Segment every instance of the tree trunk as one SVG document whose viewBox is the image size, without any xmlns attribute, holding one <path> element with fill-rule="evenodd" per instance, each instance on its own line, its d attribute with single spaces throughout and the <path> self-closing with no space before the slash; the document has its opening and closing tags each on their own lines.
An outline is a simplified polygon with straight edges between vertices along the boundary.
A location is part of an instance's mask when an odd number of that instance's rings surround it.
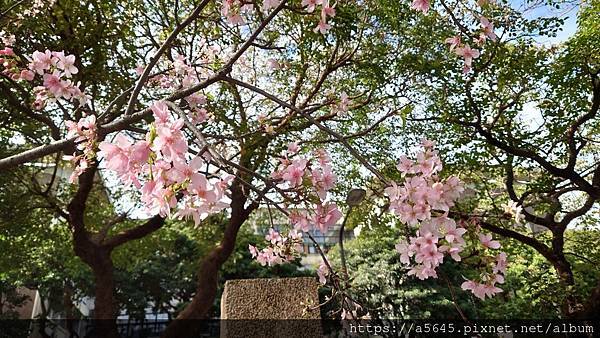
<svg viewBox="0 0 600 338">
<path fill-rule="evenodd" d="M 114 295 L 114 287 L 115 289 L 113 264 L 110 256 L 112 250 L 95 244 L 91 241 L 87 235 L 81 234 L 74 235 L 75 245 L 75 253 L 93 270 L 95 284 L 93 325 L 94 329 L 91 337 L 98 338 L 119 338 L 116 321 L 117 310 Z"/>
<path fill-rule="evenodd" d="M 207 313 L 213 305 L 217 293 L 218 281 L 218 274 L 221 266 L 230 254 L 221 250 L 221 247 L 217 247 L 207 256 L 203 260 L 198 271 L 198 281 L 196 293 L 192 299 L 191 303 L 187 305 L 174 321 L 171 322 L 160 338 L 176 338 L 193 337 L 198 336 L 198 332 L 202 326 L 199 320 L 208 318 Z"/>
<path fill-rule="evenodd" d="M 208 312 L 213 305 L 217 293 L 218 281 L 218 274 L 221 267 L 231 255 L 234 250 L 238 232 L 241 226 L 248 218 L 250 214 L 258 205 L 252 204 L 246 209 L 243 207 L 247 199 L 240 187 L 240 181 L 232 183 L 232 201 L 231 206 L 232 214 L 220 245 L 213 249 L 202 261 L 198 270 L 198 280 L 196 293 L 192 300 L 162 334 L 160 338 L 174 338 L 197 337 L 202 324 L 200 320 L 208 318 Z"/>
<path fill-rule="evenodd" d="M 100 251 L 95 265 L 91 265 L 95 276 L 95 298 L 94 319 L 99 335 L 96 337 L 118 338 L 118 333 L 116 323 L 116 317 L 118 313 L 114 296 L 114 273 L 112 261 L 110 257 L 110 252 L 106 252 Z"/>
<path fill-rule="evenodd" d="M 575 283 L 573 273 L 570 264 L 566 259 L 564 255 L 561 254 L 552 261 L 560 282 L 565 291 L 565 298 L 562 305 L 561 310 L 563 314 L 566 318 L 571 318 L 575 312 L 579 310 L 581 306 L 577 299 L 576 295 L 572 293 L 575 291 L 571 289 L 575 286 Z"/>
<path fill-rule="evenodd" d="M 560 281 L 565 291 L 565 298 L 563 302 L 561 310 L 565 318 L 572 318 L 576 312 L 580 310 L 582 306 L 578 299 L 577 295 L 574 292 L 575 281 L 570 262 L 566 258 L 564 254 L 564 233 L 567 227 L 558 227 L 558 226 L 551 230 L 553 235 L 552 244 L 552 257 L 551 261 L 558 275 Z"/>
</svg>

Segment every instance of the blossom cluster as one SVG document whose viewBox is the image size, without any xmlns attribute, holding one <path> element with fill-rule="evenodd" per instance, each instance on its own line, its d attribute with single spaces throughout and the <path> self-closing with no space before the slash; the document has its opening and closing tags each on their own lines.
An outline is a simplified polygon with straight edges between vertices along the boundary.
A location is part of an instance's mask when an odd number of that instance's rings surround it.
<svg viewBox="0 0 600 338">
<path fill-rule="evenodd" d="M 437 278 L 436 268 L 442 263 L 446 254 L 456 261 L 461 261 L 460 252 L 464 250 L 465 241 L 462 236 L 466 233 L 466 229 L 457 226 L 454 220 L 444 216 L 440 216 L 427 221 L 423 222 L 417 232 L 416 237 L 410 237 L 408 242 L 402 241 L 396 245 L 396 250 L 401 254 L 400 259 L 403 264 L 407 265 L 411 265 L 411 257 L 417 265 L 412 265 L 407 275 L 413 275 L 422 280 L 432 277 Z"/>
<path fill-rule="evenodd" d="M 342 215 L 335 203 L 327 201 L 328 192 L 336 185 L 337 178 L 333 172 L 328 153 L 323 149 L 319 149 L 314 152 L 315 159 L 310 161 L 306 158 L 301 158 L 291 159 L 291 155 L 297 154 L 298 149 L 297 144 L 293 143 L 288 146 L 288 150 L 285 157 L 280 158 L 280 164 L 276 171 L 273 172 L 272 177 L 296 192 L 298 196 L 309 201 L 317 200 L 318 202 L 304 210 L 295 210 L 290 213 L 290 220 L 292 225 L 297 229 L 306 232 L 312 228 L 317 228 L 323 233 L 327 232 L 328 228 L 333 225 L 340 219 Z M 317 195 L 318 199 L 310 198 Z"/>
<path fill-rule="evenodd" d="M 68 101 L 77 100 L 80 105 L 86 105 L 90 98 L 79 87 L 80 84 L 72 81 L 72 75 L 78 73 L 78 69 L 75 65 L 76 60 L 74 55 L 66 55 L 62 50 L 61 52 L 46 50 L 44 52 L 36 51 L 28 58 L 29 62 L 28 67 L 22 69 L 18 66 L 19 58 L 10 47 L 6 47 L 0 51 L 0 62 L 4 67 L 2 73 L 8 76 L 15 81 L 22 80 L 30 82 L 34 81 L 36 75 L 40 76 L 42 81 L 42 86 L 37 86 L 32 89 L 36 95 L 33 105 L 34 109 L 39 110 L 43 109 L 47 103 L 61 98 Z"/>
<path fill-rule="evenodd" d="M 327 152 L 322 149 L 315 151 L 312 159 L 297 156 L 299 151 L 297 143 L 290 143 L 287 149 L 279 160 L 280 164 L 271 176 L 281 188 L 289 190 L 296 194 L 297 206 L 304 201 L 306 208 L 290 210 L 289 219 L 293 228 L 282 241 L 274 241 L 268 238 L 269 246 L 260 252 L 252 246 L 251 251 L 258 260 L 270 264 L 280 264 L 296 257 L 299 253 L 291 250 L 294 254 L 280 255 L 282 246 L 289 249 L 289 244 L 302 237 L 302 233 L 308 232 L 314 229 L 319 229 L 321 233 L 325 233 L 343 216 L 336 203 L 327 201 L 328 192 L 335 186 L 337 179 L 331 167 L 331 160 Z M 302 247 L 294 247 L 298 249 Z"/>
<path fill-rule="evenodd" d="M 96 118 L 94 115 L 90 115 L 82 118 L 77 122 L 71 121 L 66 121 L 67 130 L 67 138 L 75 138 L 76 148 L 81 151 L 81 154 L 74 154 L 68 157 L 74 165 L 74 169 L 69 179 L 69 183 L 74 183 L 77 178 L 89 167 L 90 163 L 95 157 L 95 151 L 97 131 Z"/>
<path fill-rule="evenodd" d="M 43 52 L 36 51 L 28 58 L 29 63 L 27 68 L 19 68 L 20 59 L 9 46 L 14 43 L 14 36 L 7 37 L 2 32 L 2 42 L 6 45 L 0 52 L 0 63 L 4 68 L 1 72 L 15 81 L 22 81 L 33 82 L 37 76 L 41 76 L 42 86 L 33 87 L 36 97 L 32 107 L 37 110 L 43 109 L 48 103 L 61 98 L 69 101 L 78 100 L 80 106 L 87 104 L 89 97 L 79 88 L 79 84 L 75 85 L 71 79 L 73 74 L 77 74 L 79 70 L 75 65 L 75 55 L 66 55 L 63 51 L 59 52 L 47 50 Z M 67 129 L 67 138 L 75 138 L 77 149 L 81 151 L 80 155 L 74 154 L 68 157 L 74 164 L 74 169 L 69 179 L 72 184 L 89 166 L 90 162 L 95 156 L 95 142 L 97 131 L 95 115 L 89 115 L 81 118 L 78 122 L 70 121 L 65 121 Z"/>
<path fill-rule="evenodd" d="M 141 191 L 141 200 L 144 204 L 149 214 L 171 215 L 171 209 L 178 208 L 172 216 L 180 219 L 191 217 L 197 225 L 210 214 L 218 212 L 228 206 L 224 193 L 229 183 L 230 177 L 221 179 L 216 182 L 210 182 L 206 175 L 200 172 L 201 167 L 207 163 L 208 159 L 198 156 L 188 160 L 188 144 L 181 129 L 184 123 L 182 119 L 172 119 L 168 105 L 164 102 L 157 102 L 151 107 L 155 120 L 144 140 L 132 141 L 123 134 L 118 134 L 112 142 L 104 141 L 99 144 L 99 155 L 104 158 L 107 168 L 115 172 L 122 182 L 128 185 L 132 184 Z M 182 199 L 178 201 L 178 194 Z"/>
<path fill-rule="evenodd" d="M 480 51 L 474 48 L 471 48 L 468 42 L 462 43 L 460 34 L 455 36 L 448 38 L 445 41 L 449 46 L 450 51 L 463 58 L 464 62 L 463 73 L 470 73 L 473 59 L 480 57 Z M 481 31 L 476 39 L 474 39 L 474 43 L 479 46 L 483 46 L 487 40 L 496 41 L 497 37 L 494 31 L 493 24 L 484 15 L 479 16 L 479 20 L 481 27 Z"/>
<path fill-rule="evenodd" d="M 484 252 L 479 255 L 479 257 L 484 264 L 478 280 L 467 280 L 461 284 L 461 289 L 471 291 L 475 296 L 483 300 L 487 297 L 492 297 L 496 294 L 504 291 L 495 285 L 504 283 L 504 276 L 507 266 L 507 256 L 505 252 L 490 255 L 485 253 L 490 250 L 497 250 L 501 248 L 501 244 L 497 241 L 493 240 L 491 234 L 478 233 L 480 245 L 484 248 Z"/>
<path fill-rule="evenodd" d="M 430 141 L 423 141 L 423 150 L 417 154 L 416 161 L 410 160 L 406 156 L 402 156 L 397 166 L 398 170 L 404 175 L 404 184 L 400 186 L 393 182 L 385 191 L 390 200 L 390 210 L 400 218 L 402 222 L 412 226 L 432 218 L 432 211 L 448 212 L 458 198 L 464 190 L 462 183 L 456 176 L 451 176 L 444 180 L 440 179 L 436 174 L 443 169 L 438 155 Z"/>
<path fill-rule="evenodd" d="M 255 246 L 249 245 L 249 249 L 253 259 L 254 257 L 262 266 L 266 265 L 271 266 L 294 260 L 295 258 L 299 257 L 303 247 L 303 237 L 302 233 L 294 229 L 290 230 L 284 235 L 277 231 L 271 228 L 265 238 L 270 245 L 259 251 Z"/>
<path fill-rule="evenodd" d="M 460 34 L 455 36 L 448 38 L 444 42 L 449 45 L 450 51 L 463 58 L 464 62 L 463 73 L 468 73 L 471 69 L 473 59 L 478 58 L 480 54 L 479 50 L 470 47 L 469 43 L 462 43 Z M 487 40 L 496 41 L 497 37 L 494 31 L 493 25 L 486 16 L 480 15 L 479 19 L 482 29 L 478 36 L 479 37 L 473 41 L 479 46 L 483 46 Z"/>
<path fill-rule="evenodd" d="M 467 241 L 462 237 L 468 232 L 466 228 L 448 217 L 449 211 L 464 191 L 462 182 L 456 176 L 451 176 L 442 181 L 436 174 L 442 170 L 442 164 L 432 142 L 425 139 L 422 143 L 423 150 L 418 153 L 415 162 L 402 155 L 397 167 L 404 177 L 403 185 L 393 184 L 384 190 L 390 201 L 390 209 L 403 223 L 417 228 L 416 235 L 401 241 L 395 246 L 400 255 L 400 262 L 411 268 L 407 275 L 414 275 L 421 280 L 429 278 L 437 278 L 437 269 L 443 262 L 446 255 L 456 261 L 462 261 L 460 254 L 464 249 Z M 463 289 L 472 291 L 477 297 L 484 298 L 501 291 L 495 284 L 504 282 L 503 274 L 506 266 L 506 254 L 501 254 L 503 261 L 499 258 L 497 264 L 491 266 L 492 272 L 485 271 L 481 276 L 481 282 L 469 280 L 462 285 Z M 480 245 L 487 249 L 500 249 L 500 243 L 492 240 L 491 235 L 481 234 L 478 230 Z"/>
<path fill-rule="evenodd" d="M 305 8 L 308 13 L 314 13 L 318 6 L 321 6 L 320 17 L 318 24 L 314 29 L 314 32 L 319 32 L 322 34 L 326 34 L 332 27 L 327 23 L 327 19 L 336 15 L 335 5 L 330 5 L 329 0 L 302 0 L 301 5 Z M 254 7 L 253 3 L 249 3 L 239 0 L 223 0 L 221 10 L 221 14 L 226 18 L 227 22 L 234 25 L 242 24 L 246 23 L 242 15 L 242 14 L 250 12 Z M 261 9 L 266 12 L 277 7 L 281 4 L 281 0 L 263 0 Z"/>
<path fill-rule="evenodd" d="M 469 73 L 472 68 L 472 61 L 480 56 L 480 51 L 470 46 L 468 42 L 463 43 L 461 40 L 461 34 L 446 39 L 445 43 L 449 44 L 449 49 L 464 60 L 463 74 Z M 479 21 L 480 28 L 477 32 L 477 37 L 472 39 L 474 43 L 479 46 L 483 46 L 487 40 L 496 41 L 497 35 L 495 34 L 492 22 L 485 16 L 478 14 L 481 11 L 467 11 L 472 12 L 475 19 Z M 430 0 L 413 0 L 411 7 L 413 9 L 421 12 L 427 14 L 430 8 Z M 488 5 L 491 2 L 487 0 L 480 0 L 476 2 L 479 7 L 483 7 Z M 466 32 L 461 32 L 465 35 L 470 35 Z"/>
<path fill-rule="evenodd" d="M 148 213 L 181 218 L 192 218 L 196 224 L 209 215 L 220 211 L 227 207 L 225 193 L 230 177 L 212 183 L 199 169 L 211 159 L 198 156 L 190 159 L 187 140 L 182 131 L 184 120 L 180 118 L 174 119 L 167 104 L 163 102 L 157 102 L 150 107 L 155 118 L 143 140 L 132 140 L 123 133 L 117 134 L 112 141 L 106 141 L 96 144 L 97 129 L 95 116 L 87 116 L 76 122 L 66 120 L 67 137 L 74 138 L 81 153 L 70 157 L 75 166 L 69 181 L 73 182 L 88 168 L 98 149 L 98 155 L 103 158 L 106 168 L 116 173 L 120 181 L 127 185 L 132 185 L 141 192 L 141 199 Z M 61 53 L 47 51 L 33 53 L 28 71 L 34 74 L 44 74 L 46 86 L 50 71 L 52 76 L 69 78 L 78 71 L 74 64 L 74 56 Z M 150 84 L 167 88 L 176 87 L 190 87 L 199 79 L 195 69 L 187 65 L 183 56 L 176 56 L 173 65 L 173 72 L 151 78 Z M 206 103 L 206 97 L 200 93 L 194 93 L 184 98 L 188 105 L 190 120 L 198 124 L 207 121 Z M 58 96 L 60 90 L 54 88 L 62 84 L 53 80 L 48 85 L 48 90 Z M 171 209 L 177 209 L 172 216 Z"/>
<path fill-rule="evenodd" d="M 319 5 L 321 6 L 320 19 L 317 25 L 314 29 L 314 32 L 320 32 L 321 34 L 325 34 L 331 29 L 331 25 L 327 24 L 327 18 L 330 17 L 334 18 L 336 14 L 335 5 L 330 5 L 328 0 L 302 0 L 302 4 L 309 13 L 313 13 Z"/>
</svg>

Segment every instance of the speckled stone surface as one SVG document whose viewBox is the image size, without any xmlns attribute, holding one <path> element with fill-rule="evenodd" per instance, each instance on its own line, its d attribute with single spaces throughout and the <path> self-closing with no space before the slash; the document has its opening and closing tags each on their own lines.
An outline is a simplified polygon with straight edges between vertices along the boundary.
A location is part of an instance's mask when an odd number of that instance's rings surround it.
<svg viewBox="0 0 600 338">
<path fill-rule="evenodd" d="M 306 311 L 307 306 L 314 307 L 318 304 L 318 289 L 319 285 L 315 278 L 308 277 L 300 278 L 262 279 L 231 280 L 226 282 L 221 301 L 221 319 L 225 319 L 221 324 L 221 337 L 322 337 L 322 333 L 319 310 Z"/>
</svg>

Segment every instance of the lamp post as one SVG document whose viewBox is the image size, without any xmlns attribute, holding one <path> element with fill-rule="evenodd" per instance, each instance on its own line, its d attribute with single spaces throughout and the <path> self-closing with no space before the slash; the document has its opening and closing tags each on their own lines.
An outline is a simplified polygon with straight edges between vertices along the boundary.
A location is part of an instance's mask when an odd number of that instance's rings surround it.
<svg viewBox="0 0 600 338">
<path fill-rule="evenodd" d="M 340 228 L 339 235 L 340 254 L 342 266 L 342 270 L 344 274 L 345 279 L 347 282 L 349 278 L 348 274 L 343 243 L 344 232 L 344 228 L 353 207 L 358 206 L 364 199 L 366 195 L 366 191 L 363 189 L 352 189 L 348 194 L 346 198 L 346 203 L 349 207 L 344 219 Z"/>
</svg>

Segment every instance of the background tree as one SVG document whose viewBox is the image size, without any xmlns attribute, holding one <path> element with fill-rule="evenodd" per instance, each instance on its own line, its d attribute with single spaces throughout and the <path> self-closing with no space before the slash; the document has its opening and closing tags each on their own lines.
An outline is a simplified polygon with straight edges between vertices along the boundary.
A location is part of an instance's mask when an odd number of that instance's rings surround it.
<svg viewBox="0 0 600 338">
<path fill-rule="evenodd" d="M 597 34 L 590 34 L 597 28 L 598 8 L 597 1 L 579 6 L 578 32 L 561 46 L 547 46 L 536 44 L 530 32 L 553 35 L 561 21 L 553 18 L 542 18 L 532 21 L 522 21 L 513 12 L 493 13 L 494 18 L 511 18 L 498 42 L 486 48 L 482 57 L 475 62 L 474 72 L 465 77 L 449 76 L 442 72 L 422 72 L 426 82 L 436 84 L 423 89 L 423 111 L 415 112 L 409 119 L 416 124 L 425 121 L 432 124 L 427 129 L 437 134 L 441 130 L 453 140 L 438 137 L 440 143 L 448 145 L 448 160 L 456 163 L 456 169 L 465 172 L 470 171 L 469 179 L 477 193 L 477 201 L 463 215 L 477 215 L 483 228 L 531 246 L 551 263 L 560 279 L 562 291 L 566 295 L 563 310 L 564 316 L 587 316 L 598 311 L 597 292 L 575 287 L 576 281 L 571 263 L 565 254 L 566 230 L 577 223 L 579 217 L 594 209 L 598 201 L 598 171 L 597 145 L 592 135 L 598 127 L 597 113 L 599 102 L 598 60 L 596 56 Z M 547 228 L 552 236 L 538 238 L 523 224 Z M 448 60 L 447 67 L 457 66 L 453 60 Z"/>
</svg>

